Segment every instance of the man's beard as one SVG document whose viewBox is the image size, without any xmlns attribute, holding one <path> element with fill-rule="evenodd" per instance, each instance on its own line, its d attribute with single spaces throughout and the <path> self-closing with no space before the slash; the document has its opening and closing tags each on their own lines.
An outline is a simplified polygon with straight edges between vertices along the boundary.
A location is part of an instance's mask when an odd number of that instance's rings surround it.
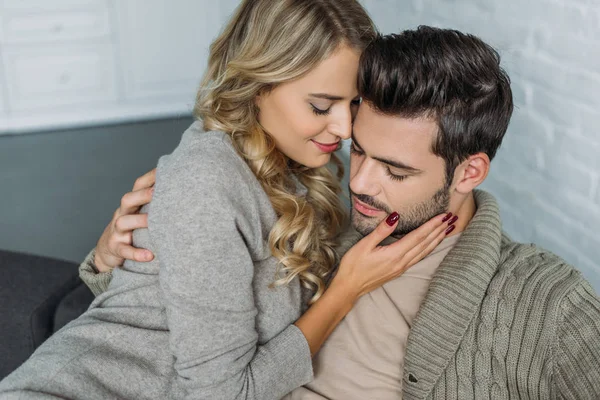
<svg viewBox="0 0 600 400">
<path fill-rule="evenodd" d="M 430 199 L 412 206 L 407 211 L 397 211 L 400 215 L 397 227 L 391 235 L 397 237 L 405 235 L 416 229 L 432 218 L 440 214 L 447 212 L 450 200 L 449 186 L 444 184 Z M 368 235 L 376 228 L 380 221 L 374 218 L 365 216 L 352 208 L 351 215 L 352 224 L 355 230 L 364 236 Z M 360 194 L 356 194 L 349 190 L 350 194 L 362 202 L 370 206 L 385 211 L 388 215 L 395 210 L 389 210 L 386 205 L 378 202 L 370 196 Z"/>
</svg>

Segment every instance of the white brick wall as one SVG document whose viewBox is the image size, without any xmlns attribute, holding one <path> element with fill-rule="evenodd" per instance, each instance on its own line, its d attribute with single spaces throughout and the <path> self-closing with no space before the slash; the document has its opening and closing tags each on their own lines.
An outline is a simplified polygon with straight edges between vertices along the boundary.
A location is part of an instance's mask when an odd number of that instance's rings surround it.
<svg viewBox="0 0 600 400">
<path fill-rule="evenodd" d="M 579 268 L 600 293 L 600 30 L 600 0 L 364 0 L 363 2 L 382 31 L 387 33 L 415 27 L 422 24 L 453 28 L 478 35 L 500 51 L 504 65 L 512 79 L 516 108 L 512 122 L 502 147 L 492 165 L 492 171 L 484 187 L 496 195 L 500 202 L 506 231 L 519 241 L 536 243 L 554 252 Z"/>
</svg>

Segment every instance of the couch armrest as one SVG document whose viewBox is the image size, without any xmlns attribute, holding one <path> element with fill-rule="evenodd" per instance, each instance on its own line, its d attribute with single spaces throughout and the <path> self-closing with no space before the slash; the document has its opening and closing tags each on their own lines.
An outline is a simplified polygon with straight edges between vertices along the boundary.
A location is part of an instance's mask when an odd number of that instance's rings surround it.
<svg viewBox="0 0 600 400">
<path fill-rule="evenodd" d="M 64 297 L 59 303 L 54 316 L 53 333 L 59 330 L 64 326 L 73 320 L 77 318 L 87 310 L 95 297 L 89 288 L 82 282 Z"/>
<path fill-rule="evenodd" d="M 39 345 L 51 335 L 54 330 L 54 318 L 57 306 L 65 296 L 81 283 L 78 275 L 77 264 L 71 262 L 52 259 L 43 257 L 0 250 L 0 319 L 0 360 L 0 380 L 9 374 L 28 358 Z"/>
</svg>

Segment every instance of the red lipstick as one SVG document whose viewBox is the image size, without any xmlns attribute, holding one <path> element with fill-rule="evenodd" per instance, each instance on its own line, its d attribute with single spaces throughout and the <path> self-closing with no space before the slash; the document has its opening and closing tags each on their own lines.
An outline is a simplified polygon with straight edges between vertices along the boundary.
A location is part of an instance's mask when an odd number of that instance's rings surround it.
<svg viewBox="0 0 600 400">
<path fill-rule="evenodd" d="M 332 152 L 336 151 L 339 145 L 339 141 L 337 142 L 326 144 L 315 141 L 316 140 L 311 140 L 322 152 L 327 153 L 332 153 Z"/>
</svg>

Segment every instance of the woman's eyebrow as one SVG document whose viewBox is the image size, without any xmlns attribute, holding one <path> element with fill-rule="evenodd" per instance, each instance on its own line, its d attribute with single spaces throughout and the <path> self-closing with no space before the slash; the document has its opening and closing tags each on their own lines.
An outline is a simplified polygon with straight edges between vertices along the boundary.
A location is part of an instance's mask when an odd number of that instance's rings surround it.
<svg viewBox="0 0 600 400">
<path fill-rule="evenodd" d="M 345 98 L 343 96 L 339 96 L 323 93 L 312 93 L 308 96 L 334 101 L 344 100 L 343 99 Z"/>
</svg>

